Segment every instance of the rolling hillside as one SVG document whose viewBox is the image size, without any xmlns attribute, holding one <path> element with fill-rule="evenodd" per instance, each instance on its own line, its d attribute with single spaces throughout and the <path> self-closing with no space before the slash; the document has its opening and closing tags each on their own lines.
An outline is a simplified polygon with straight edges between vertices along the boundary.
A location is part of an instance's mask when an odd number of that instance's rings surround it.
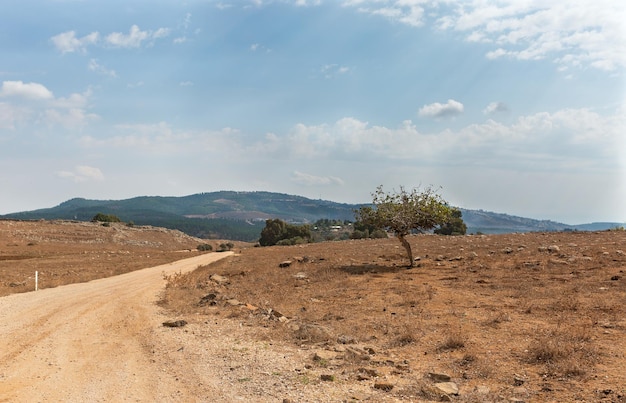
<svg viewBox="0 0 626 403">
<path fill-rule="evenodd" d="M 179 230 L 195 237 L 256 241 L 267 219 L 278 218 L 291 223 L 311 223 L 321 219 L 344 220 L 354 221 L 354 211 L 362 205 L 345 204 L 322 200 L 314 200 L 299 196 L 268 192 L 251 192 L 221 191 L 177 197 L 145 196 L 122 200 L 91 200 L 80 198 L 74 198 L 51 208 L 21 212 L 0 216 L 1 218 L 22 219 L 63 219 L 83 221 L 90 221 L 97 213 L 114 214 L 124 221 L 140 225 L 150 225 Z M 601 230 L 623 225 L 616 223 L 598 223 L 573 226 L 545 220 L 538 220 L 478 210 L 461 209 L 469 233 L 498 233 L 575 230 Z"/>
</svg>

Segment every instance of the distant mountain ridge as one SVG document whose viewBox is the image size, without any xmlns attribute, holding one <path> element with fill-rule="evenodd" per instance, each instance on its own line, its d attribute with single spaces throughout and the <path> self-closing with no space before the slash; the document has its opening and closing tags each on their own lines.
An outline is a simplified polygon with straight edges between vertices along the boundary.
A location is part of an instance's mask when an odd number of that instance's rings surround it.
<svg viewBox="0 0 626 403">
<path fill-rule="evenodd" d="M 365 204 L 346 204 L 323 200 L 315 200 L 300 196 L 262 191 L 253 192 L 219 191 L 179 197 L 143 196 L 121 200 L 92 200 L 80 198 L 71 199 L 51 208 L 8 214 L 0 217 L 14 219 L 61 219 L 89 221 L 98 213 L 114 214 L 124 221 L 140 225 L 151 225 L 180 230 L 190 235 L 199 237 L 254 241 L 258 239 L 266 219 L 278 218 L 291 223 L 310 223 L 323 219 L 354 221 L 354 211 Z M 499 233 L 576 230 L 604 230 L 623 225 L 619 223 L 596 223 L 573 226 L 547 220 L 538 220 L 479 210 L 461 209 L 464 221 L 468 227 L 468 233 Z"/>
</svg>

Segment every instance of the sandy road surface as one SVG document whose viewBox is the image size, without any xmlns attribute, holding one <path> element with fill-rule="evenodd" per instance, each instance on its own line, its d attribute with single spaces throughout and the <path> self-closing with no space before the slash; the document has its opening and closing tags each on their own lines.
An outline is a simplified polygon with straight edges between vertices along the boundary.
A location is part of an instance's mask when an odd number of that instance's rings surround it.
<svg viewBox="0 0 626 403">
<path fill-rule="evenodd" d="M 164 319 L 155 303 L 165 284 L 163 274 L 188 271 L 225 257 L 231 253 L 205 254 L 171 263 L 110 278 L 0 298 L 0 402 L 28 402 L 181 401 L 195 401 L 199 395 L 208 396 L 220 393 L 215 386 L 188 376 L 183 380 L 175 375 L 182 370 L 168 365 L 167 358 L 155 352 L 164 347 L 162 337 L 165 330 L 161 324 Z"/>
</svg>

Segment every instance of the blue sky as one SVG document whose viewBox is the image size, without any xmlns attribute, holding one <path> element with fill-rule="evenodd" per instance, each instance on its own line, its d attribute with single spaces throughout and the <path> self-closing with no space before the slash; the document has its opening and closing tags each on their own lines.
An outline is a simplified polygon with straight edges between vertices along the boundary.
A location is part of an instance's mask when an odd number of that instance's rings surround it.
<svg viewBox="0 0 626 403">
<path fill-rule="evenodd" d="M 626 5 L 620 1 L 511 1 L 342 0 L 136 1 L 27 0 L 0 3 L 0 214 L 49 207 L 71 198 L 120 199 L 144 195 L 178 196 L 221 190 L 266 190 L 350 203 L 369 202 L 376 187 L 381 184 L 388 190 L 433 185 L 453 205 L 575 224 L 596 221 L 626 222 Z"/>
</svg>

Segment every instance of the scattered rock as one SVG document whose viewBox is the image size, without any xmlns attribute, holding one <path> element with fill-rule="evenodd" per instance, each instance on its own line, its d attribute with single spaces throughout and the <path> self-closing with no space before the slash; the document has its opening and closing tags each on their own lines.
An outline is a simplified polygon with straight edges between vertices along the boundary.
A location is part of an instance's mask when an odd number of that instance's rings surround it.
<svg viewBox="0 0 626 403">
<path fill-rule="evenodd" d="M 552 253 L 556 253 L 560 252 L 560 250 L 559 246 L 555 245 L 551 245 L 547 247 L 547 251 Z"/>
<path fill-rule="evenodd" d="M 430 372 L 427 375 L 428 378 L 435 382 L 448 382 L 452 379 L 449 375 L 445 374 Z"/>
<path fill-rule="evenodd" d="M 319 350 L 314 353 L 312 357 L 314 361 L 323 362 L 328 362 L 336 358 L 337 354 L 333 352 L 325 350 Z"/>
<path fill-rule="evenodd" d="M 293 277 L 299 280 L 306 280 L 308 277 L 306 273 L 302 272 L 299 272 L 295 274 L 294 273 Z"/>
<path fill-rule="evenodd" d="M 230 283 L 229 279 L 227 277 L 216 274 L 213 274 L 208 278 L 212 281 L 220 285 L 226 285 Z"/>
<path fill-rule="evenodd" d="M 335 380 L 335 376 L 330 374 L 321 374 L 320 377 L 321 381 L 333 382 Z"/>
<path fill-rule="evenodd" d="M 436 383 L 435 386 L 438 389 L 442 392 L 448 395 L 455 395 L 455 396 L 459 394 L 459 389 L 456 383 L 452 382 L 443 382 L 439 383 Z"/>
<path fill-rule="evenodd" d="M 515 387 L 516 386 L 520 386 L 524 384 L 525 383 L 525 379 L 521 376 L 516 374 L 515 373 L 513 381 Z"/>
<path fill-rule="evenodd" d="M 377 389 L 382 390 L 387 392 L 392 390 L 394 386 L 393 384 L 387 383 L 378 382 L 374 384 L 374 388 Z"/>
<path fill-rule="evenodd" d="M 198 305 L 202 306 L 205 305 L 216 305 L 216 301 L 215 300 L 217 296 L 215 293 L 210 293 L 202 297 L 198 303 Z"/>
<path fill-rule="evenodd" d="M 506 254 L 509 254 L 513 252 L 513 249 L 509 247 L 507 247 L 503 249 L 502 252 Z"/>
<path fill-rule="evenodd" d="M 236 306 L 243 305 L 243 303 L 238 300 L 233 298 L 234 299 L 229 299 L 225 301 L 226 304 L 232 306 Z"/>
<path fill-rule="evenodd" d="M 9 282 L 9 287 L 18 287 L 25 286 L 25 282 L 11 282 L 10 284 Z"/>
<path fill-rule="evenodd" d="M 330 331 L 326 327 L 318 325 L 312 324 L 301 324 L 295 332 L 295 337 L 299 340 L 311 342 L 315 343 L 320 342 L 328 341 L 333 339 Z"/>
<path fill-rule="evenodd" d="M 379 372 L 375 369 L 365 368 L 359 368 L 358 371 L 363 374 L 367 375 L 369 377 L 378 377 L 380 376 Z"/>
<path fill-rule="evenodd" d="M 611 280 L 614 281 L 620 280 L 620 276 L 616 275 L 615 275 L 611 277 Z"/>
<path fill-rule="evenodd" d="M 340 335 L 337 339 L 337 342 L 340 344 L 355 344 L 356 342 L 355 338 L 351 336 L 344 335 Z"/>
<path fill-rule="evenodd" d="M 292 262 L 293 261 L 287 260 L 280 263 L 279 262 L 279 267 L 282 268 L 286 268 L 291 266 Z"/>
<path fill-rule="evenodd" d="M 182 327 L 186 325 L 188 323 L 184 320 L 177 320 L 175 321 L 167 321 L 162 323 L 163 326 L 166 327 Z"/>
</svg>

